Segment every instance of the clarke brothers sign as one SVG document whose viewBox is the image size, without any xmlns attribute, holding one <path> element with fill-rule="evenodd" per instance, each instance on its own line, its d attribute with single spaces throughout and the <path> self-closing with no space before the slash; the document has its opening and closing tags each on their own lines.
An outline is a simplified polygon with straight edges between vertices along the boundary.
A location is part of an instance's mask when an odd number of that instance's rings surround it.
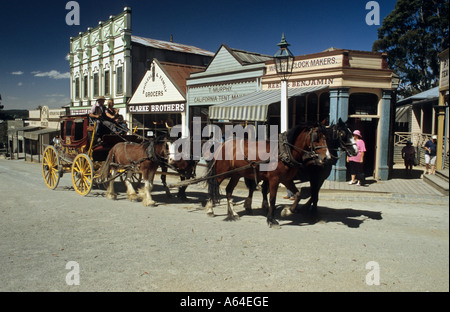
<svg viewBox="0 0 450 312">
<path fill-rule="evenodd" d="M 180 113 L 185 112 L 185 104 L 186 98 L 163 69 L 161 65 L 155 60 L 151 63 L 151 68 L 147 72 L 135 92 L 128 105 L 130 113 Z"/>
</svg>

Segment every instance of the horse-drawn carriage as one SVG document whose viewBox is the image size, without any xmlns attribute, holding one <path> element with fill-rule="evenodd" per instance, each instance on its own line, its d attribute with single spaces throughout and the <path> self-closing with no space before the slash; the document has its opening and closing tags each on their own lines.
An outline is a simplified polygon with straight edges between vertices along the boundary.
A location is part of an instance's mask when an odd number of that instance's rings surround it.
<svg viewBox="0 0 450 312">
<path fill-rule="evenodd" d="M 318 194 L 324 180 L 329 176 L 333 162 L 338 159 L 337 150 L 342 149 L 349 155 L 356 155 L 358 151 L 351 132 L 346 124 L 340 120 L 338 124 L 328 127 L 320 126 L 297 126 L 280 138 L 278 144 L 279 149 L 273 170 L 261 171 L 260 166 L 267 163 L 258 152 L 271 152 L 269 141 L 258 141 L 258 149 L 254 159 L 250 159 L 249 141 L 245 139 L 239 144 L 236 139 L 223 143 L 209 163 L 207 173 L 203 178 L 189 179 L 195 175 L 195 162 L 184 160 L 172 161 L 178 148 L 169 142 L 167 137 L 151 140 L 133 135 L 104 135 L 97 143 L 96 126 L 87 115 L 61 117 L 61 136 L 55 140 L 55 144 L 47 147 L 44 152 L 42 167 L 43 175 L 46 185 L 51 189 L 55 189 L 64 173 L 71 173 L 74 189 L 82 196 L 88 195 L 94 184 L 108 184 L 106 197 L 112 199 L 118 198 L 114 191 L 114 181 L 117 177 L 127 175 L 123 180 L 127 188 L 127 199 L 136 201 L 140 197 L 144 206 L 154 205 L 151 195 L 156 170 L 160 167 L 167 173 L 167 166 L 178 172 L 182 180 L 191 179 L 168 187 L 163 183 L 167 188 L 179 187 L 183 195 L 185 187 L 207 180 L 209 197 L 206 209 L 209 215 L 214 215 L 213 207 L 219 198 L 219 184 L 226 179 L 231 178 L 226 190 L 228 216 L 235 220 L 238 216 L 234 211 L 231 204 L 232 192 L 241 177 L 245 178 L 249 191 L 249 195 L 244 205 L 247 211 L 251 211 L 252 194 L 257 184 L 262 180 L 263 207 L 268 209 L 267 220 L 269 225 L 277 227 L 278 223 L 274 217 L 276 196 L 279 183 L 283 184 L 296 195 L 294 203 L 286 213 L 288 215 L 294 212 L 300 199 L 294 180 L 299 176 L 305 181 L 310 181 L 312 194 L 309 204 L 317 208 Z M 144 185 L 141 196 L 137 194 L 131 182 L 135 174 L 141 174 Z M 266 200 L 269 192 L 270 198 Z M 284 155 L 279 152 L 284 150 Z"/>
<path fill-rule="evenodd" d="M 117 143 L 124 142 L 132 142 L 141 143 L 142 139 L 134 135 L 119 135 L 114 133 L 106 134 L 101 136 L 97 135 L 99 120 L 93 120 L 87 115 L 61 116 L 60 125 L 60 136 L 54 139 L 53 144 L 48 146 L 44 151 L 42 165 L 42 170 L 45 183 L 49 188 L 53 190 L 57 187 L 61 177 L 65 174 L 71 173 L 74 188 L 79 195 L 86 196 L 90 192 L 94 184 L 105 183 L 99 180 L 99 170 L 107 158 L 109 152 Z M 121 173 L 123 173 L 131 168 L 122 168 Z"/>
</svg>

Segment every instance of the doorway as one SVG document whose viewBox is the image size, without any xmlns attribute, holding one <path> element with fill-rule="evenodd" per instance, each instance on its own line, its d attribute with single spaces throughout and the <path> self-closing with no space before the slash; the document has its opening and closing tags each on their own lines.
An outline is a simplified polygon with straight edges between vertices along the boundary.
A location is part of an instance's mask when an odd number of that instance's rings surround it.
<svg viewBox="0 0 450 312">
<path fill-rule="evenodd" d="M 377 145 L 377 130 L 379 119 L 377 118 L 372 118 L 363 117 L 359 118 L 349 118 L 348 122 L 351 130 L 359 130 L 361 133 L 366 147 L 366 151 L 364 157 L 364 172 L 366 177 L 375 176 L 376 161 Z M 347 179 L 350 179 L 350 176 L 347 170 Z"/>
</svg>

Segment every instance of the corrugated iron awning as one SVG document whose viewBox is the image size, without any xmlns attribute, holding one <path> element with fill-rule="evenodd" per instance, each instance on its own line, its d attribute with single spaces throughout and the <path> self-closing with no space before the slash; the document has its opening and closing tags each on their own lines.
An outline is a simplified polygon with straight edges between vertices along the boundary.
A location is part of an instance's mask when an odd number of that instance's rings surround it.
<svg viewBox="0 0 450 312">
<path fill-rule="evenodd" d="M 258 91 L 243 97 L 230 101 L 215 105 L 209 107 L 209 118 L 215 120 L 238 120 L 261 121 L 266 121 L 268 116 L 267 116 L 269 105 L 280 102 L 281 96 L 281 90 L 269 90 L 267 91 Z M 327 89 L 329 86 L 315 86 L 317 87 L 295 88 L 290 88 L 288 91 L 288 97 L 291 98 L 305 95 L 309 93 Z"/>
</svg>

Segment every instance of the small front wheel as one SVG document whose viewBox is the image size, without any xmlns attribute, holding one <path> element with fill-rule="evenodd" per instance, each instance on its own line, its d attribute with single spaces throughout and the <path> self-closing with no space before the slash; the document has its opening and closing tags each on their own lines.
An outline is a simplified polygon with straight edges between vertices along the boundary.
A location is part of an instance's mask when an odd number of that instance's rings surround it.
<svg viewBox="0 0 450 312">
<path fill-rule="evenodd" d="M 60 175 L 59 171 L 61 166 L 58 154 L 56 150 L 53 146 L 48 146 L 45 150 L 43 155 L 42 168 L 43 177 L 47 187 L 53 190 L 58 186 L 60 179 Z"/>
<path fill-rule="evenodd" d="M 94 176 L 94 171 L 93 164 L 90 158 L 85 154 L 79 154 L 75 159 L 72 166 L 72 177 L 73 185 L 77 193 L 83 196 L 87 196 L 90 192 L 92 188 L 93 184 Z"/>
</svg>

